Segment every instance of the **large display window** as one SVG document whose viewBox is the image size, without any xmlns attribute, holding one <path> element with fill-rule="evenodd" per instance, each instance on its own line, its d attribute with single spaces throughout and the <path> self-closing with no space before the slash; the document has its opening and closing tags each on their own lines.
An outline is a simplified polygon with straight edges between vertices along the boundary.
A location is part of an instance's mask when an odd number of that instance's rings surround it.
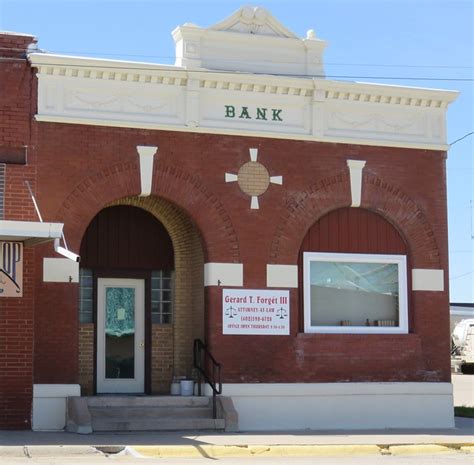
<svg viewBox="0 0 474 465">
<path fill-rule="evenodd" d="M 305 252 L 303 256 L 304 290 L 304 321 L 305 332 L 314 333 L 408 333 L 407 287 L 406 256 L 400 255 L 355 254 Z"/>
</svg>

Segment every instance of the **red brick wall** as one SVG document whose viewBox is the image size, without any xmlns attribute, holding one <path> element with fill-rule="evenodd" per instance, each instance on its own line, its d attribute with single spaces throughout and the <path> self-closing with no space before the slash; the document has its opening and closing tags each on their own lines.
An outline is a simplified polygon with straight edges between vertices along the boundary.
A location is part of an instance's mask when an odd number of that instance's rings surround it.
<svg viewBox="0 0 474 465">
<path fill-rule="evenodd" d="M 43 256 L 55 256 L 52 243 L 36 247 L 37 253 L 37 260 L 36 265 L 38 272 L 36 277 L 35 322 L 34 380 L 35 383 L 41 384 L 58 383 L 78 383 L 79 361 L 78 357 L 79 337 L 78 304 L 78 285 L 73 283 L 43 283 Z"/>
<path fill-rule="evenodd" d="M 30 427 L 33 372 L 33 364 L 35 284 L 35 251 L 31 248 L 24 248 L 23 298 L 0 298 L 0 428 L 22 429 Z M 26 47 L 34 41 L 34 37 L 9 34 L 0 34 L 0 57 L 5 58 L 0 63 L 0 147 L 3 153 L 16 153 L 33 142 L 30 129 L 35 89 L 32 72 L 24 56 Z M 6 164 L 5 211 L 5 220 L 36 220 L 33 206 L 24 181 L 29 180 L 34 190 L 36 183 L 36 168 L 33 155 L 30 166 Z"/>
<path fill-rule="evenodd" d="M 350 186 L 346 162 L 348 158 L 365 160 L 362 206 L 385 217 L 398 229 L 407 242 L 413 267 L 447 268 L 446 203 L 444 180 L 445 158 L 441 152 L 397 148 L 356 146 L 188 133 L 93 127 L 41 123 L 38 147 L 42 162 L 38 167 L 38 182 L 42 187 L 40 198 L 49 218 L 64 222 L 70 246 L 77 250 L 86 227 L 95 214 L 106 204 L 118 198 L 139 193 L 139 178 L 136 145 L 159 145 L 159 150 L 154 174 L 153 193 L 173 202 L 188 213 L 201 232 L 207 261 L 244 263 L 244 287 L 264 288 L 266 284 L 266 263 L 296 264 L 301 243 L 307 231 L 315 221 L 330 210 L 350 205 Z M 302 311 L 297 291 L 292 291 L 291 310 L 292 331 L 289 337 L 222 336 L 221 289 L 211 287 L 207 292 L 207 339 L 217 358 L 223 362 L 226 382 L 374 380 L 449 381 L 448 293 L 418 292 L 412 294 L 410 312 L 414 326 L 411 335 L 298 335 L 298 315 Z M 237 183 L 224 183 L 224 172 L 236 173 L 249 160 L 248 147 L 259 147 L 258 160 L 267 167 L 271 175 L 283 175 L 283 186 L 272 185 L 260 198 L 260 210 L 249 210 L 250 198 L 241 192 Z M 54 345 L 56 330 L 54 324 L 44 336 Z M 62 173 L 49 183 L 52 174 Z"/>
</svg>

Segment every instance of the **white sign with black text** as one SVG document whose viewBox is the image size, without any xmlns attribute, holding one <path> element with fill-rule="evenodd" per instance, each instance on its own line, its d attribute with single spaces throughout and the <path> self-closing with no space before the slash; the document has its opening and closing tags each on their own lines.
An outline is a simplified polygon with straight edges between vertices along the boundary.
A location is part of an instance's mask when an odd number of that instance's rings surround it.
<svg viewBox="0 0 474 465">
<path fill-rule="evenodd" d="M 290 327 L 290 317 L 289 294 L 289 290 L 265 290 L 223 289 L 223 334 L 236 335 L 289 335 Z"/>
</svg>

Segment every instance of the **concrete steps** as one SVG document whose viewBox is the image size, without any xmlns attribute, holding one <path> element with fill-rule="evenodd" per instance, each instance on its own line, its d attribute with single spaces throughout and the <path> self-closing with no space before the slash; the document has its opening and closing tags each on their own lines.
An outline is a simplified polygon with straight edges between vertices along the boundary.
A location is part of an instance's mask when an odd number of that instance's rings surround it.
<svg viewBox="0 0 474 465">
<path fill-rule="evenodd" d="M 84 398 L 78 398 L 71 407 L 70 411 L 81 410 L 76 417 L 81 418 L 82 424 L 74 428 L 74 419 L 70 418 L 71 429 L 77 432 L 108 431 L 166 431 L 189 430 L 217 430 L 225 429 L 225 420 L 222 418 L 212 419 L 212 399 L 205 397 L 159 396 L 95 396 Z"/>
</svg>

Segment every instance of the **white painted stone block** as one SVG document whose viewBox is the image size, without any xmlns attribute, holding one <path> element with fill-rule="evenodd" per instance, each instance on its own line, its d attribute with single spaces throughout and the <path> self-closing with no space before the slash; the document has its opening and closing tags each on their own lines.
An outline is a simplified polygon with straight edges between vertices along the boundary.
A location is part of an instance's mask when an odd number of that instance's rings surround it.
<svg viewBox="0 0 474 465">
<path fill-rule="evenodd" d="M 267 264 L 267 287 L 298 288 L 298 265 L 279 265 Z"/>
<path fill-rule="evenodd" d="M 43 258 L 43 282 L 52 282 L 67 283 L 71 282 L 76 283 L 79 281 L 79 263 L 67 258 Z"/>
<path fill-rule="evenodd" d="M 441 269 L 412 269 L 412 289 L 418 291 L 444 291 L 444 271 Z"/>
<path fill-rule="evenodd" d="M 243 264 L 229 263 L 210 263 L 212 262 L 204 264 L 204 282 L 205 286 L 243 286 Z"/>
</svg>

